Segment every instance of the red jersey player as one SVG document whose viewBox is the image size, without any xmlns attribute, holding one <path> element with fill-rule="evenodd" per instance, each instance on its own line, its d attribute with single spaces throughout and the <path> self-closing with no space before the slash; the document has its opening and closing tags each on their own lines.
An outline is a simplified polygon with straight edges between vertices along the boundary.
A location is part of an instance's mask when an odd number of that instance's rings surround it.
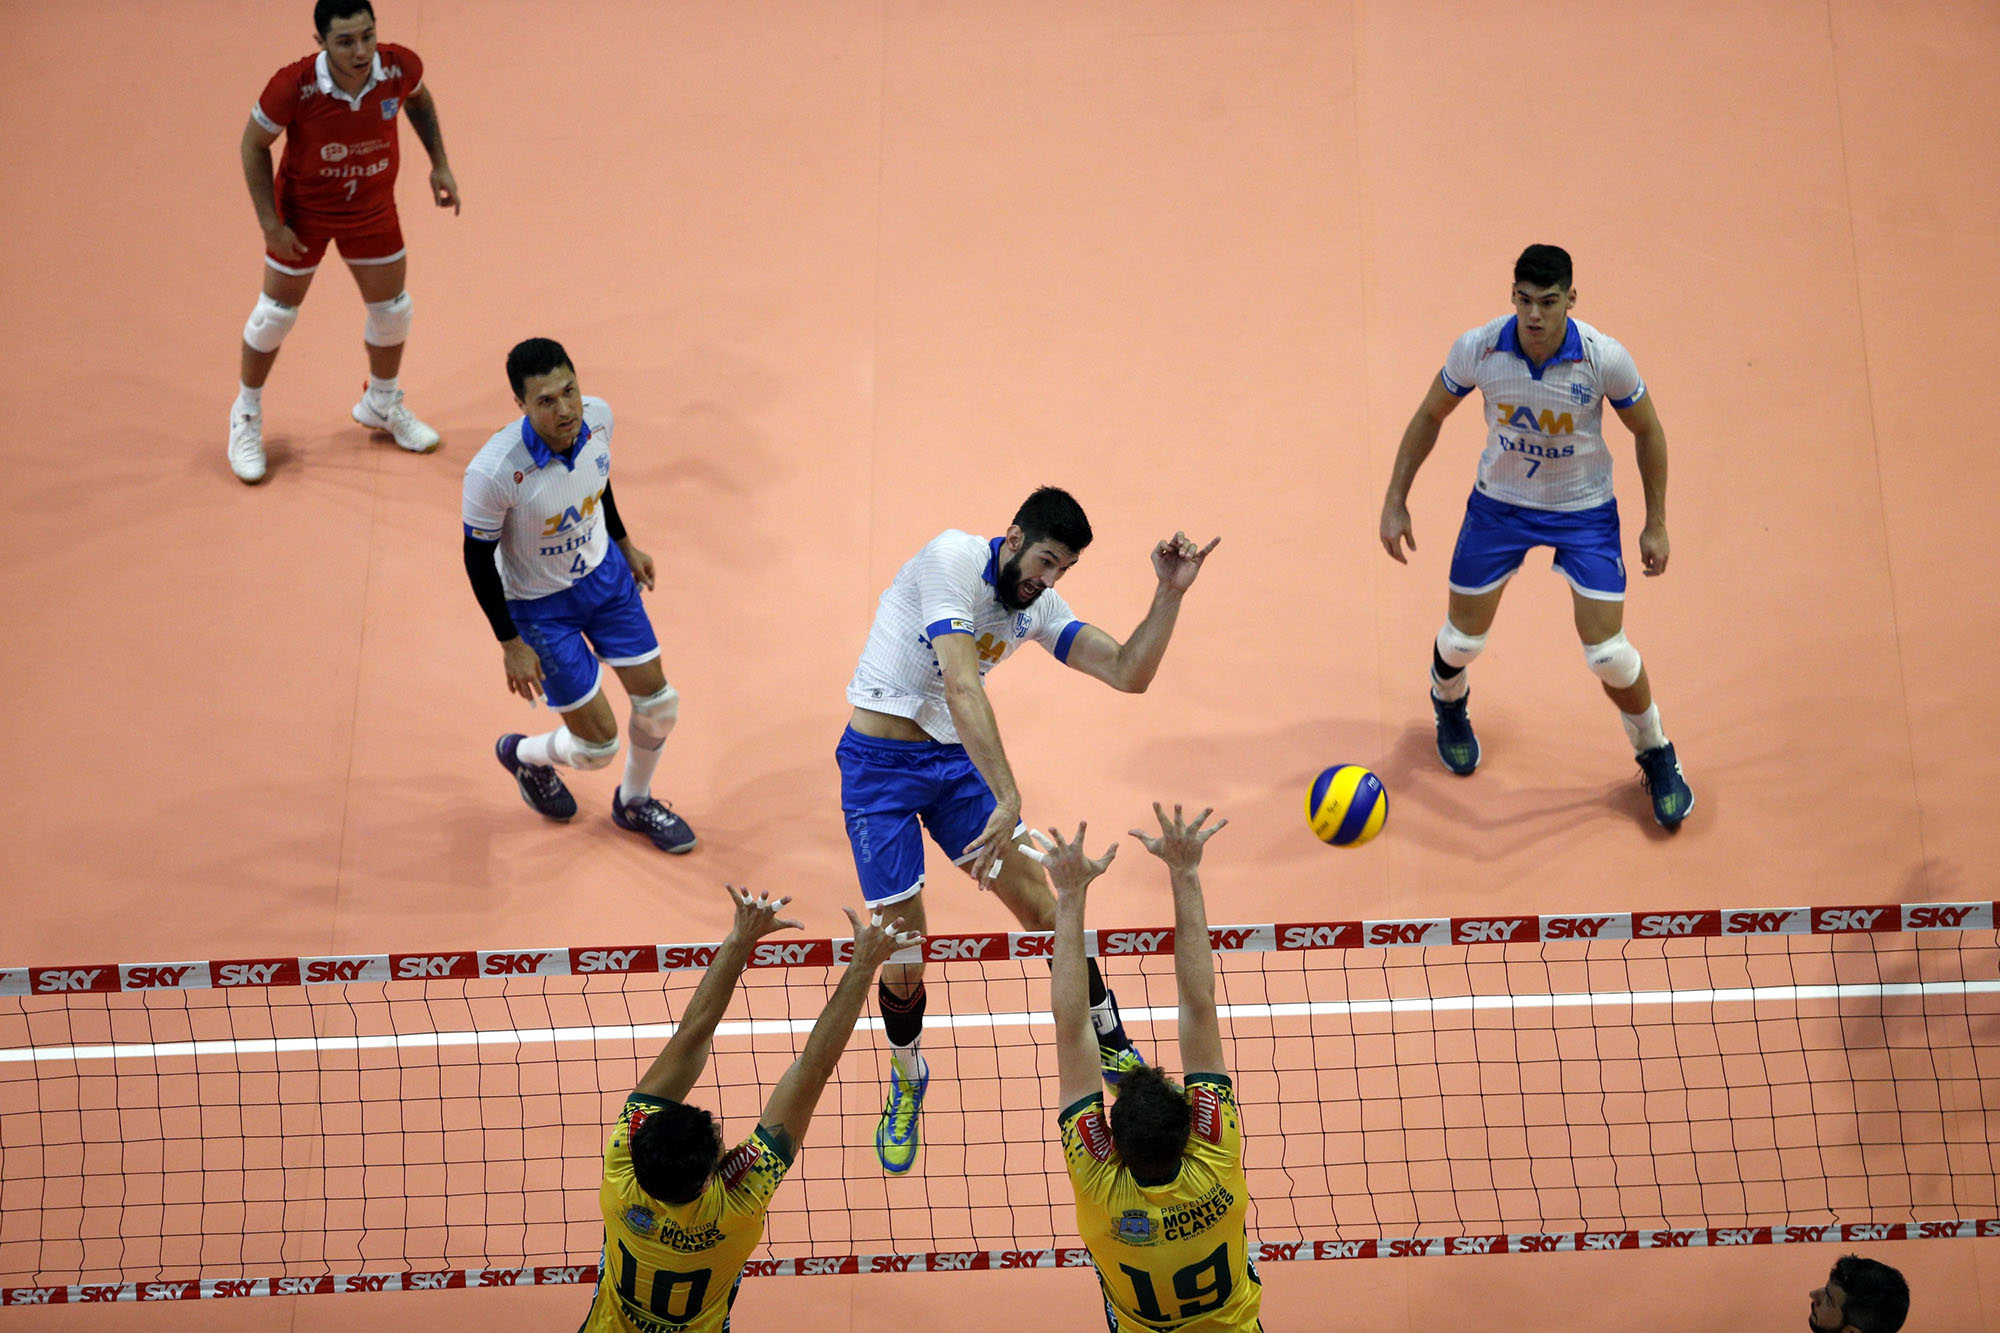
<svg viewBox="0 0 2000 1333">
<path fill-rule="evenodd" d="M 228 454 L 233 473 L 247 484 L 262 480 L 266 468 L 261 429 L 261 390 L 329 243 L 335 243 L 356 281 L 367 310 L 364 332 L 370 375 L 366 392 L 351 414 L 359 424 L 390 434 L 403 449 L 421 453 L 436 449 L 440 436 L 405 408 L 397 378 L 412 310 L 405 288 L 406 253 L 392 191 L 398 168 L 397 112 L 404 111 L 430 158 L 429 186 L 437 206 L 460 208 L 458 188 L 446 158 L 435 107 L 414 51 L 392 44 L 377 45 L 374 13 L 368 0 L 318 0 L 313 10 L 319 54 L 296 61 L 275 73 L 254 105 L 240 145 L 245 175 L 266 243 L 263 291 L 244 329 L 239 396 L 231 409 Z M 269 148 L 283 133 L 286 145 L 274 180 Z"/>
</svg>

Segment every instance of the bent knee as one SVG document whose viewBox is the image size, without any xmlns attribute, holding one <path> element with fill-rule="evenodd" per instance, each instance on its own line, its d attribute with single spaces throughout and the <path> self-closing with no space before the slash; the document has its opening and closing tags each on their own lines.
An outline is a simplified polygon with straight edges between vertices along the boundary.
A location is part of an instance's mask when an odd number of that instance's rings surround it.
<svg viewBox="0 0 2000 1333">
<path fill-rule="evenodd" d="M 612 735 L 608 739 L 594 740 L 572 734 L 569 749 L 568 763 L 570 767 L 585 771 L 602 769 L 610 765 L 618 754 L 620 744 L 614 728 Z"/>
<path fill-rule="evenodd" d="M 1642 669 L 1642 661 L 1639 653 L 1629 642 L 1622 630 L 1604 641 L 1585 645 L 1583 649 L 1588 669 L 1609 687 L 1620 690 L 1629 688 L 1638 678 Z"/>
</svg>

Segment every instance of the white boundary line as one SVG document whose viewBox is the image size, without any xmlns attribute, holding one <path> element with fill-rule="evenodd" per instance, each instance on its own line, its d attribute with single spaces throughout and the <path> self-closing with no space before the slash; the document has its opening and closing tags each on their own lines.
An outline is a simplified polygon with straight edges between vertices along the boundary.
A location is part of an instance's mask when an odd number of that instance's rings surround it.
<svg viewBox="0 0 2000 1333">
<path fill-rule="evenodd" d="M 2000 994 L 2000 980 L 1917 983 L 1856 984 L 1571 993 L 1521 996 L 1485 995 L 1218 1006 L 1223 1020 L 1426 1013 L 1679 1005 L 1747 1004 Z M 662 1042 L 673 1035 L 677 1024 L 662 1023 L 308 1038 L 240 1039 L 0 1049 L 0 1063 L 165 1059 L 213 1056 L 620 1042 Z M 926 1027 L 964 1029 L 1049 1026 L 1050 1015 L 1039 1011 L 983 1014 L 939 1014 L 926 1018 Z M 816 1019 L 725 1021 L 717 1027 L 716 1036 L 754 1036 L 808 1032 Z M 1176 1020 L 1176 1008 L 1152 1007 L 1124 1010 L 1127 1021 L 1158 1023 Z M 880 1019 L 863 1018 L 857 1028 L 879 1031 Z"/>
</svg>

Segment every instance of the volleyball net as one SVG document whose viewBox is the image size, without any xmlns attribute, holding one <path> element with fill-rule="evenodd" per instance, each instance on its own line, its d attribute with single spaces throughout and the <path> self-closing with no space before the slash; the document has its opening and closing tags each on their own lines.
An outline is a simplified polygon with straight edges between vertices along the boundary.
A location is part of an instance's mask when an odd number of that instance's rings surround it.
<svg viewBox="0 0 2000 1333">
<path fill-rule="evenodd" d="M 1255 924 L 1211 929 L 1225 1047 L 1242 1110 L 1253 1257 L 1284 1260 L 2000 1235 L 2000 939 L 1993 901 L 1963 903 Z M 594 1281 L 602 1233 L 596 1195 L 607 1127 L 685 1006 L 716 946 L 677 944 L 0 968 L 0 1303 L 160 1299 Z M 822 1101 L 800 1159 L 775 1198 L 751 1275 L 1086 1265 L 1058 1143 L 1046 933 L 930 937 L 923 1156 L 908 1177 L 886 1178 L 871 1146 L 887 1077 L 878 1021 L 867 1015 Z M 692 1100 L 717 1112 L 729 1142 L 744 1137 L 829 996 L 849 942 L 777 937 L 758 944 Z M 1149 1058 L 1178 1073 L 1171 929 L 1091 932 L 1129 1030 Z"/>
</svg>

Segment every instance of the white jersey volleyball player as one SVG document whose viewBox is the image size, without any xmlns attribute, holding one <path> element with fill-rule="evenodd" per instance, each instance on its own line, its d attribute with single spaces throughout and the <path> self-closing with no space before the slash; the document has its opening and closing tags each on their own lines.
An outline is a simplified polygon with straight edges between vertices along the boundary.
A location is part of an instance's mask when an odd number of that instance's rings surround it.
<svg viewBox="0 0 2000 1333">
<path fill-rule="evenodd" d="M 1046 931 L 1054 925 L 1054 900 L 1039 861 L 1022 851 L 1022 802 L 983 683 L 984 674 L 1030 640 L 1070 667 L 1128 693 L 1146 691 L 1160 666 L 1184 596 L 1219 539 L 1199 548 L 1181 532 L 1156 544 L 1151 556 L 1158 583 L 1149 612 L 1124 643 L 1077 618 L 1054 587 L 1093 539 L 1086 515 L 1067 491 L 1044 486 L 1024 502 L 1004 536 L 989 539 L 953 529 L 940 534 L 904 565 L 883 595 L 847 696 L 854 709 L 837 751 L 846 824 L 865 899 L 878 912 L 893 904 L 908 930 L 925 932 L 923 827 L 952 861 L 994 892 L 1027 930 Z M 929 1078 L 919 1047 L 926 1001 L 921 961 L 885 965 L 877 993 L 892 1054 L 889 1095 L 875 1136 L 879 1160 L 891 1174 L 910 1171 L 919 1151 L 918 1116 Z M 1115 1004 L 1093 959 L 1087 971 L 1104 1077 L 1112 1083 L 1142 1060 L 1122 1029 Z"/>
<path fill-rule="evenodd" d="M 464 560 L 476 597 L 501 645 L 507 688 L 531 701 L 540 693 L 564 724 L 542 735 L 505 734 L 495 748 L 529 806 L 551 820 L 568 820 L 578 806 L 554 768 L 601 769 L 611 764 L 620 749 L 617 721 L 602 688 L 604 665 L 611 666 L 632 701 L 623 779 L 612 797 L 612 818 L 619 827 L 647 836 L 664 852 L 685 853 L 697 838 L 684 820 L 650 794 L 664 741 L 677 720 L 678 696 L 661 671 L 659 645 L 637 591 L 655 587 L 655 564 L 629 538 L 615 505 L 610 476 L 613 417 L 604 399 L 581 396 L 572 360 L 558 342 L 535 337 L 511 349 L 506 374 L 523 417 L 497 431 L 467 465 L 463 491 Z"/>
<path fill-rule="evenodd" d="M 1467 667 L 1484 647 L 1506 584 L 1533 546 L 1554 547 L 1554 567 L 1572 586 L 1574 619 L 1586 664 L 1618 707 L 1660 825 L 1674 829 L 1690 813 L 1694 799 L 1664 730 L 1642 659 L 1622 630 L 1626 579 L 1609 453 L 1601 434 L 1602 404 L 1607 400 L 1633 435 L 1647 513 L 1638 544 L 1645 575 L 1665 573 L 1670 550 L 1666 524 L 1667 454 L 1665 436 L 1651 396 L 1623 345 L 1568 314 L 1576 301 L 1570 255 L 1556 246 L 1530 245 L 1515 263 L 1511 314 L 1461 335 L 1403 435 L 1379 521 L 1382 545 L 1400 563 L 1415 545 L 1406 499 L 1417 471 L 1436 443 L 1442 421 L 1476 388 L 1483 396 L 1489 432 L 1450 567 L 1447 618 L 1435 641 L 1430 683 L 1440 757 L 1455 774 L 1468 775 L 1480 764 L 1481 750 L 1469 720 Z"/>
</svg>

